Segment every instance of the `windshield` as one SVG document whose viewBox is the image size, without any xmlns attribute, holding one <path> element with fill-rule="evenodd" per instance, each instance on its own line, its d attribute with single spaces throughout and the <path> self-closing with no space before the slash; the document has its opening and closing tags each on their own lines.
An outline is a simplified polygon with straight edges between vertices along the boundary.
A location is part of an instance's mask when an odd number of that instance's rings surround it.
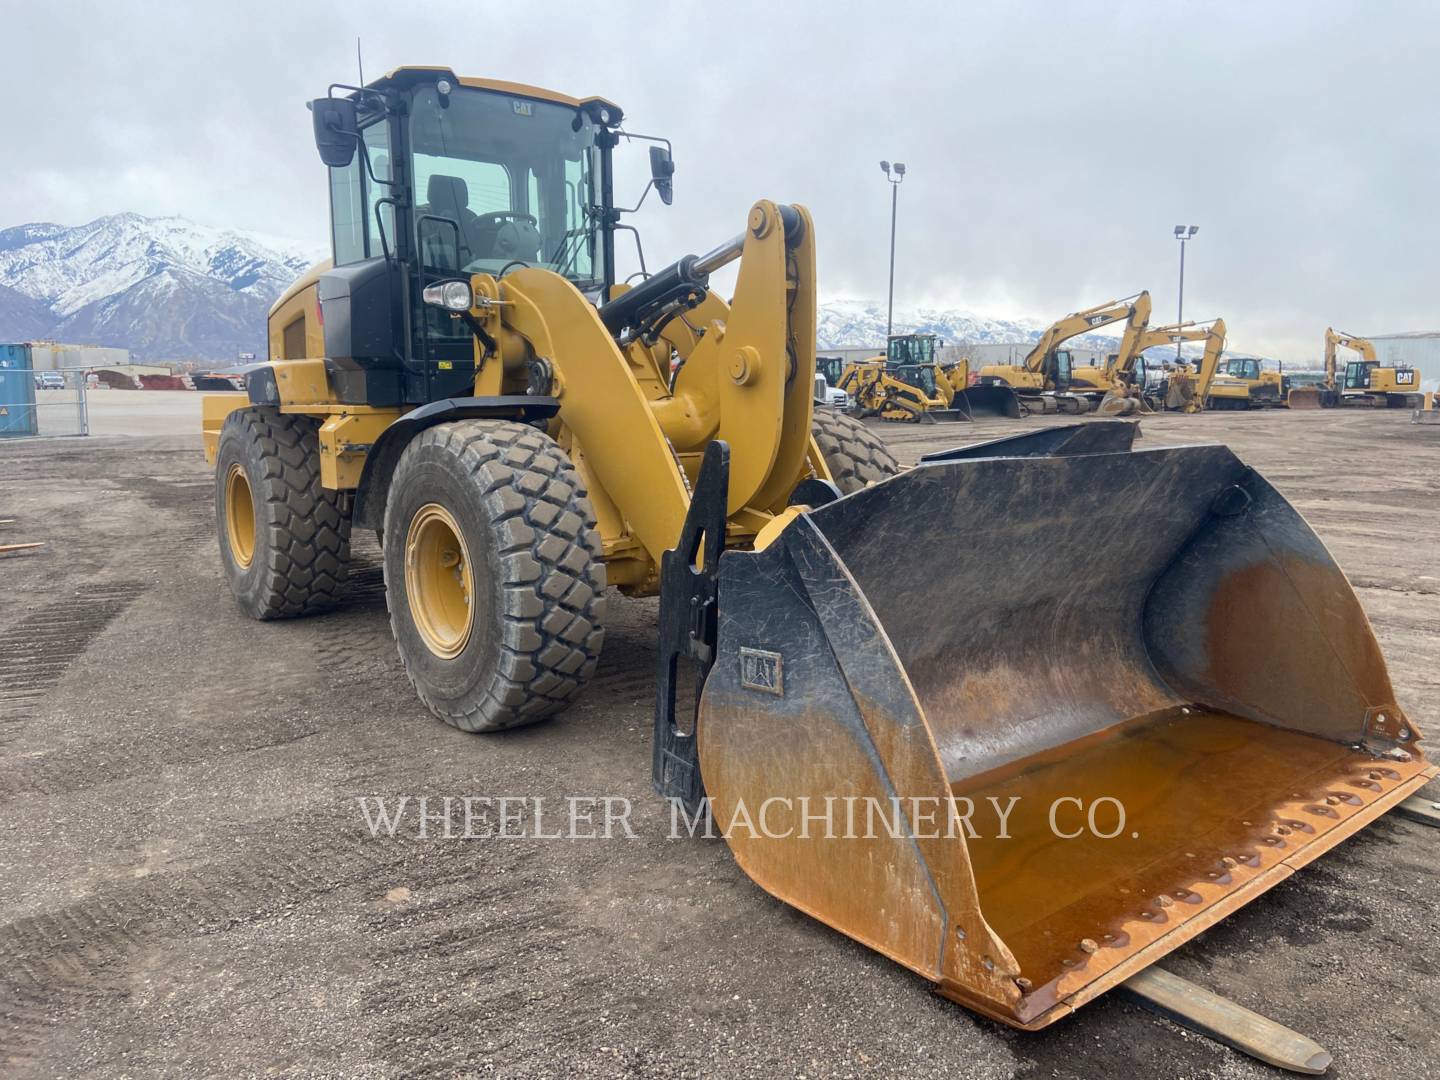
<svg viewBox="0 0 1440 1080">
<path fill-rule="evenodd" d="M 934 338 L 927 336 L 905 336 L 903 337 L 892 337 L 889 342 L 888 359 L 890 365 L 904 365 L 927 364 L 933 361 L 934 353 Z"/>
<path fill-rule="evenodd" d="M 892 374 L 902 382 L 922 390 L 931 397 L 935 396 L 936 390 L 936 385 L 933 366 L 903 365 L 893 369 Z"/>
<path fill-rule="evenodd" d="M 434 87 L 421 87 L 415 93 L 410 131 L 416 201 L 416 225 L 425 266 L 444 271 L 497 273 L 517 265 L 543 267 L 560 273 L 586 287 L 603 281 L 594 190 L 598 170 L 593 123 L 583 116 L 576 130 L 577 111 L 567 106 L 471 88 L 456 87 L 444 108 Z"/>
</svg>

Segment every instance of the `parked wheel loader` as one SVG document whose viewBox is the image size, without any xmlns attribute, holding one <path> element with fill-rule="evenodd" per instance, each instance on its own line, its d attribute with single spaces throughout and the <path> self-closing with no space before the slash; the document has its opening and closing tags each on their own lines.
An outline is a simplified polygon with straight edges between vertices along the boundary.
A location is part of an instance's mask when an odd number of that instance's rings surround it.
<svg viewBox="0 0 1440 1080">
<path fill-rule="evenodd" d="M 923 423 L 970 421 L 976 416 L 1004 416 L 1017 419 L 1023 414 L 1016 393 L 1007 386 L 971 385 L 968 358 L 944 366 L 937 351 L 942 344 L 935 334 L 911 333 L 890 336 L 885 354 L 845 365 L 839 383 L 852 397 L 851 414 L 862 417 L 870 416 L 892 421 Z"/>
<path fill-rule="evenodd" d="M 964 421 L 970 418 L 951 405 L 948 387 L 934 365 L 891 368 L 883 356 L 848 364 L 842 385 L 850 396 L 849 414 L 857 418 L 872 417 L 898 422 L 927 423 Z"/>
<path fill-rule="evenodd" d="M 1319 540 L 1282 496 L 1220 445 L 1132 450 L 1133 425 L 1101 419 L 931 456 L 907 471 L 856 421 L 814 407 L 815 227 L 804 207 L 757 200 L 737 237 L 672 263 L 628 289 L 615 282 L 614 152 L 628 134 L 614 103 L 427 68 L 401 68 L 364 87 L 340 86 L 311 103 L 317 146 L 330 173 L 334 258 L 298 280 L 271 309 L 269 359 L 248 374 L 246 393 L 204 398 L 205 453 L 214 464 L 220 561 L 241 610 L 263 620 L 310 614 L 341 595 L 353 529 L 380 533 L 390 620 L 406 673 L 429 711 L 464 731 L 493 732 L 544 719 L 579 695 L 602 648 L 605 589 L 659 598 L 653 783 L 691 819 L 717 825 L 746 873 L 773 895 L 923 975 L 947 997 L 1018 1028 L 1042 1028 L 1154 961 L 1386 811 L 1432 776 L 1355 595 Z M 942 548 L 967 552 L 960 570 L 935 578 L 895 572 L 905 552 Z M 652 143 L 652 186 L 668 203 L 675 171 L 666 143 Z M 709 273 L 739 261 L 730 301 L 709 288 Z"/>
<path fill-rule="evenodd" d="M 890 336 L 884 358 L 887 373 L 893 378 L 922 390 L 930 399 L 938 399 L 939 405 L 931 404 L 928 410 L 935 420 L 970 420 L 977 416 L 991 416 L 1017 419 L 1023 414 L 1016 392 L 1007 386 L 981 385 L 972 381 L 969 358 L 963 358 L 946 363 L 941 359 L 940 350 L 944 343 L 935 334 L 911 333 Z"/>
</svg>

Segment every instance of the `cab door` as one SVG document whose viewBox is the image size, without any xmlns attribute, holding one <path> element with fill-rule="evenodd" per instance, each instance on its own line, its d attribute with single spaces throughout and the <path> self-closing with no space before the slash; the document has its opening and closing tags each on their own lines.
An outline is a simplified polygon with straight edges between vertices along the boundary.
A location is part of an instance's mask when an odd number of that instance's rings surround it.
<svg viewBox="0 0 1440 1080">
<path fill-rule="evenodd" d="M 1073 359 L 1071 351 L 1066 349 L 1060 349 L 1053 352 L 1051 379 L 1054 389 L 1058 391 L 1069 391 L 1072 385 Z"/>
</svg>

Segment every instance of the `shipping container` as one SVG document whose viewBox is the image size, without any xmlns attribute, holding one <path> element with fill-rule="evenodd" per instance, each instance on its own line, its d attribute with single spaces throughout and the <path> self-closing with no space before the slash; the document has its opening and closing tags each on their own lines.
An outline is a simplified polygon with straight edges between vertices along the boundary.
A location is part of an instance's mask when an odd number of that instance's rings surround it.
<svg viewBox="0 0 1440 1080">
<path fill-rule="evenodd" d="M 37 415 L 30 346 L 22 344 L 0 344 L 0 438 L 29 436 L 38 434 Z"/>
</svg>

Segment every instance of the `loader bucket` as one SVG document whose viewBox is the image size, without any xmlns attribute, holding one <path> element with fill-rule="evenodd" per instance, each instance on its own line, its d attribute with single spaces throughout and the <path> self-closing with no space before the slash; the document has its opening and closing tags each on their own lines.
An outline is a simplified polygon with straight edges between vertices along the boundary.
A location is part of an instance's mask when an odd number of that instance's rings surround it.
<svg viewBox="0 0 1440 1080">
<path fill-rule="evenodd" d="M 1004 386 L 976 385 L 955 393 L 954 407 L 969 416 L 992 416 L 1019 419 L 1022 414 L 1019 399 L 1014 390 Z"/>
<path fill-rule="evenodd" d="M 922 422 L 948 423 L 965 422 L 971 420 L 971 415 L 959 408 L 952 407 L 948 408 L 934 408 L 926 409 L 922 415 Z"/>
<path fill-rule="evenodd" d="M 1016 1028 L 1039 1029 L 1143 969 L 1376 818 L 1434 776 L 1395 697 L 1371 627 L 1346 578 L 1300 515 L 1270 484 L 1218 444 L 1130 451 L 1133 424 L 1097 420 L 934 457 L 904 474 L 799 514 L 762 549 L 719 556 L 714 660 L 701 695 L 694 739 L 712 820 L 746 873 L 768 892 L 930 979 L 944 996 Z"/>
<path fill-rule="evenodd" d="M 1290 409 L 1303 410 L 1316 410 L 1324 407 L 1323 388 L 1316 386 L 1299 386 L 1291 389 L 1288 394 L 1286 404 Z"/>
<path fill-rule="evenodd" d="M 971 420 L 970 416 L 956 408 L 936 406 L 925 406 L 899 397 L 887 403 L 889 407 L 880 409 L 881 418 L 924 424 L 965 422 Z"/>
</svg>

